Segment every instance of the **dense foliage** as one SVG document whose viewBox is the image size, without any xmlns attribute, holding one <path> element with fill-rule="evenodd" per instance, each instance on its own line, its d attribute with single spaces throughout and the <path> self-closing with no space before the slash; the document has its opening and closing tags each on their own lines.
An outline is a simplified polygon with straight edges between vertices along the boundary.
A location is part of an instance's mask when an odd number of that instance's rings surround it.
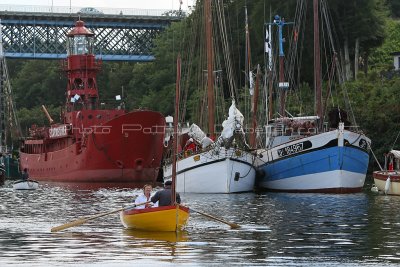
<svg viewBox="0 0 400 267">
<path fill-rule="evenodd" d="M 400 130 L 399 95 L 400 77 L 392 71 L 393 61 L 391 53 L 400 51 L 400 31 L 399 22 L 394 19 L 399 17 L 400 0 L 338 0 L 329 2 L 336 32 L 335 37 L 341 47 L 348 46 L 351 60 L 354 64 L 355 44 L 359 39 L 360 71 L 357 80 L 346 82 L 357 122 L 372 140 L 372 147 L 379 160 L 386 150 L 393 148 L 400 149 L 400 141 L 394 142 Z M 193 26 L 193 15 L 179 23 L 175 23 L 157 38 L 154 49 L 155 61 L 149 63 L 103 62 L 103 70 L 98 76 L 99 93 L 103 102 L 113 98 L 122 92 L 128 109 L 147 108 L 159 111 L 166 115 L 173 115 L 173 106 L 176 75 L 175 71 L 177 54 L 183 51 L 190 45 Z M 60 108 L 65 100 L 66 78 L 60 67 L 59 62 L 39 60 L 7 60 L 15 99 L 22 128 L 26 132 L 29 126 L 34 123 L 41 125 L 49 123 L 39 107 L 45 104 L 54 119 L 59 120 Z M 237 75 L 237 85 L 244 87 L 244 37 L 245 32 L 244 21 L 244 5 L 247 4 L 249 17 L 252 59 L 257 64 L 264 65 L 264 23 L 270 20 L 270 14 L 294 14 L 297 1 L 261 0 L 230 0 L 225 3 L 228 10 L 228 28 L 234 61 L 234 68 Z M 199 110 L 194 107 L 199 101 L 199 95 L 190 91 L 187 100 L 187 111 L 186 118 L 189 122 Z M 311 60 L 312 43 L 305 43 L 305 60 Z M 302 92 L 303 98 L 312 98 L 311 86 L 305 85 Z M 312 66 L 303 70 L 307 82 L 312 73 Z M 307 8 L 311 8 L 311 0 L 309 4 Z M 293 19 L 287 16 L 288 20 Z"/>
</svg>

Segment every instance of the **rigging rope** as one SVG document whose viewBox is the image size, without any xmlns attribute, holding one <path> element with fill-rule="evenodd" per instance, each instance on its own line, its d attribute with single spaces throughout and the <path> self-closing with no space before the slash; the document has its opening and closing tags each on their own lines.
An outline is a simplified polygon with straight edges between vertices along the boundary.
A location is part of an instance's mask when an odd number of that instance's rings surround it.
<svg viewBox="0 0 400 267">
<path fill-rule="evenodd" d="M 400 134 L 400 131 L 399 131 L 393 144 L 391 147 L 391 150 L 393 150 L 394 146 L 395 145 Z"/>
<path fill-rule="evenodd" d="M 234 77 L 231 56 L 231 52 L 228 43 L 228 41 L 226 25 L 224 9 L 224 2 L 224 0 L 217 1 L 217 11 L 218 19 L 220 23 L 220 27 L 221 39 L 224 51 L 223 53 L 226 66 L 229 86 L 230 98 L 235 99 L 236 84 L 233 78 Z"/>
<path fill-rule="evenodd" d="M 326 24 L 329 42 L 331 46 L 332 52 L 336 53 L 335 45 L 335 41 L 333 40 L 338 40 L 336 32 L 334 31 L 334 27 L 332 27 L 330 22 L 333 21 L 332 17 L 330 14 L 327 1 L 326 0 L 322 0 L 321 3 L 321 7 L 322 13 L 324 17 L 324 20 Z M 345 78 L 345 74 L 341 64 L 339 63 L 340 64 L 335 64 L 336 66 L 338 75 L 339 83 L 340 84 L 342 89 L 344 102 L 347 110 L 349 111 L 351 118 L 351 122 L 356 126 L 357 124 L 354 113 L 353 108 L 349 100 L 349 96 L 347 88 L 344 82 L 346 80 Z"/>
</svg>

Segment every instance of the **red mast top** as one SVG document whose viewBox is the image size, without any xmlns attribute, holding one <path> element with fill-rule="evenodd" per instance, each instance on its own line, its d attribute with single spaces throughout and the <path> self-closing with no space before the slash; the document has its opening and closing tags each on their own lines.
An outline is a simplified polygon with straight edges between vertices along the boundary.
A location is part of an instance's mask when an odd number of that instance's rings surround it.
<svg viewBox="0 0 400 267">
<path fill-rule="evenodd" d="M 97 108 L 98 104 L 98 92 L 96 78 L 97 73 L 100 69 L 101 62 L 96 60 L 93 52 L 94 34 L 84 26 L 84 21 L 78 20 L 75 25 L 75 26 L 67 35 L 67 57 L 65 69 L 68 78 L 67 89 L 67 99 L 66 104 L 68 113 L 75 110 L 93 110 Z"/>
<path fill-rule="evenodd" d="M 83 35 L 90 36 L 94 36 L 94 33 L 93 33 L 84 26 L 84 22 L 80 20 L 78 20 L 77 22 L 76 20 L 75 26 L 67 35 L 67 37 L 72 37 L 76 35 Z"/>
</svg>

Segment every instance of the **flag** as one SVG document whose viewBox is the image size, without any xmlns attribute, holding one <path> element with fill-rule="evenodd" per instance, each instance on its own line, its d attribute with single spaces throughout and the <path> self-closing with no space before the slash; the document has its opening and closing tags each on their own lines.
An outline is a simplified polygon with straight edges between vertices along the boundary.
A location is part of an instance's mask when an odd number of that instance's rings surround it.
<svg viewBox="0 0 400 267">
<path fill-rule="evenodd" d="M 271 23 L 267 29 L 266 27 L 265 36 L 265 53 L 269 54 L 268 55 L 268 68 L 270 72 L 272 69 L 272 63 L 273 65 L 272 58 L 272 49 L 271 44 L 272 36 Z"/>
<path fill-rule="evenodd" d="M 265 53 L 266 53 L 270 54 L 271 52 L 271 46 L 269 34 L 268 28 L 266 28 L 265 35 Z"/>
<path fill-rule="evenodd" d="M 250 95 L 253 95 L 254 89 L 254 80 L 252 71 L 249 71 L 249 91 Z"/>
</svg>

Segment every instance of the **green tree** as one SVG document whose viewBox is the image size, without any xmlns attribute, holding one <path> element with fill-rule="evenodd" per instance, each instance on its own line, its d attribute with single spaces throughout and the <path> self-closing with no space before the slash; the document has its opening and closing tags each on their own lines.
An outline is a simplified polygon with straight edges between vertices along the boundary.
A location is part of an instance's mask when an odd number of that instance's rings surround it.
<svg viewBox="0 0 400 267">
<path fill-rule="evenodd" d="M 370 62 L 371 68 L 378 70 L 378 71 L 385 70 L 392 68 L 393 64 L 393 58 L 392 53 L 400 51 L 400 21 L 387 19 L 385 25 L 385 32 L 387 37 L 382 45 L 371 51 Z"/>
<path fill-rule="evenodd" d="M 387 3 L 391 13 L 391 16 L 395 18 L 399 18 L 400 16 L 400 0 L 387 0 Z"/>
<path fill-rule="evenodd" d="M 61 75 L 59 62 L 54 61 L 36 60 L 32 60 L 26 61 L 21 65 L 21 70 L 17 73 L 16 78 L 12 78 L 12 84 L 14 91 L 15 100 L 18 107 L 32 108 L 37 106 L 54 104 L 59 105 L 65 101 L 65 97 L 66 79 Z"/>
</svg>

